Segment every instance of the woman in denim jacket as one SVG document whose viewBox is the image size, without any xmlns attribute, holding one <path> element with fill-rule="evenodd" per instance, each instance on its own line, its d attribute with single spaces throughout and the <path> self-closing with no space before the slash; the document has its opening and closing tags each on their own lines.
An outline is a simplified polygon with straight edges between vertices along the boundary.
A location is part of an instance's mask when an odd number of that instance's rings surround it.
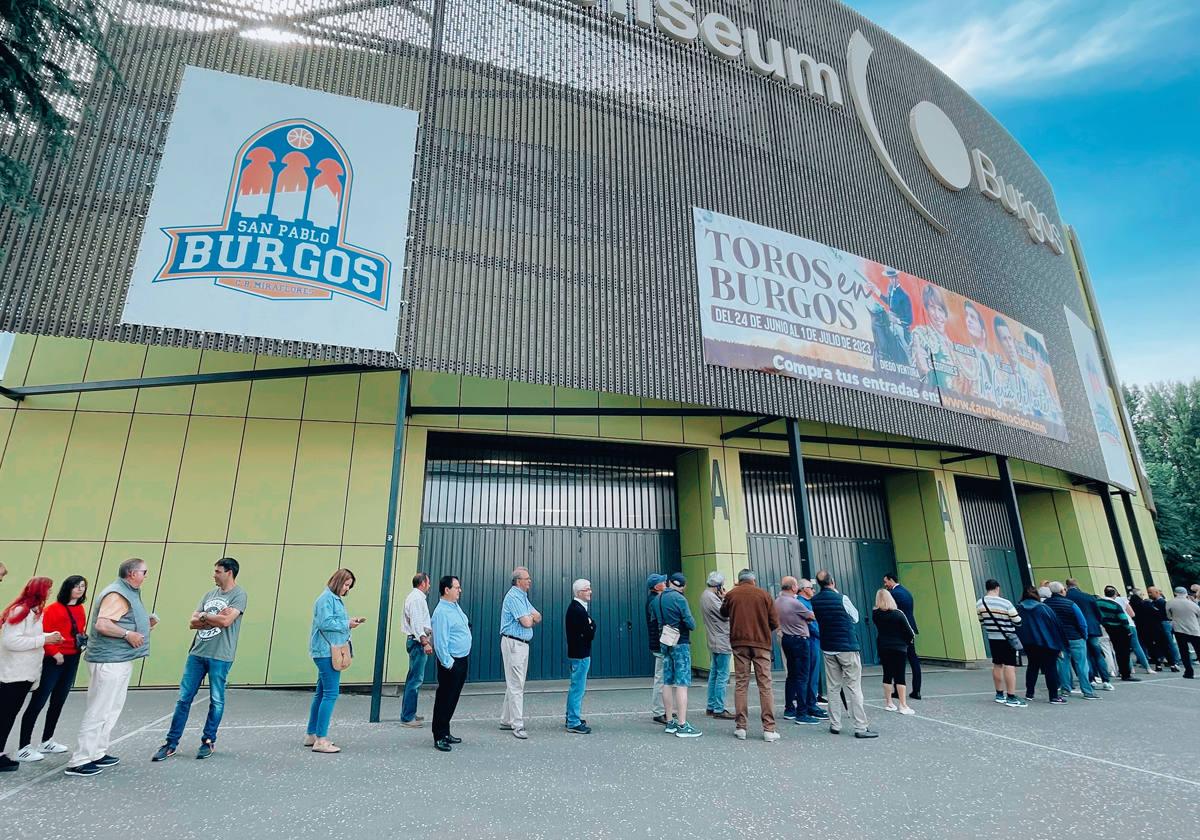
<svg viewBox="0 0 1200 840">
<path fill-rule="evenodd" d="M 304 744 L 311 747 L 313 752 L 336 753 L 341 750 L 328 739 L 328 730 L 334 707 L 339 694 L 341 673 L 333 668 L 331 660 L 331 646 L 348 644 L 351 631 L 367 620 L 361 617 L 349 618 L 343 600 L 355 583 L 355 575 L 349 569 L 337 569 L 314 603 L 312 628 L 310 635 L 310 654 L 317 668 L 318 678 L 315 688 Z"/>
</svg>

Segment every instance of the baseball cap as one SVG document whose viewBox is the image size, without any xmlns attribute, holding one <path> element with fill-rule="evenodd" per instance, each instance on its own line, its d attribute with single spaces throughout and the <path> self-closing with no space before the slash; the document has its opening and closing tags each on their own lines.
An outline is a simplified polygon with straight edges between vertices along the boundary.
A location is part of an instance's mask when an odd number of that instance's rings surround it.
<svg viewBox="0 0 1200 840">
<path fill-rule="evenodd" d="M 1187 589 L 1181 586 L 1174 587 L 1174 593 L 1177 595 L 1183 595 L 1187 594 Z"/>
<path fill-rule="evenodd" d="M 653 573 L 648 576 L 646 583 L 647 589 L 652 589 L 659 584 L 666 583 L 668 579 L 667 576 L 657 573 Z"/>
<path fill-rule="evenodd" d="M 676 572 L 671 574 L 668 580 L 672 585 L 681 586 L 686 586 L 686 577 L 680 572 Z"/>
</svg>

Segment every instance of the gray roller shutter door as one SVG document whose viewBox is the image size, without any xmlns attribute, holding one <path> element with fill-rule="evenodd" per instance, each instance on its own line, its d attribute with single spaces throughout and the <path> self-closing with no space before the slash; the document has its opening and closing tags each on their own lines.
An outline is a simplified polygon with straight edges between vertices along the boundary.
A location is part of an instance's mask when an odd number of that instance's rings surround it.
<svg viewBox="0 0 1200 840">
<path fill-rule="evenodd" d="M 461 605 L 471 621 L 474 641 L 468 675 L 471 681 L 503 680 L 499 630 L 500 609 L 515 566 L 527 566 L 533 579 L 530 601 L 543 615 L 530 650 L 529 679 L 565 679 L 569 676 L 563 626 L 574 579 L 587 578 L 593 583 L 592 613 L 599 627 L 592 654 L 592 677 L 649 676 L 653 670 L 644 617 L 645 579 L 652 573 L 680 570 L 673 451 L 654 447 L 608 447 L 584 443 L 481 436 L 433 434 L 429 442 L 419 564 L 435 581 L 430 600 L 436 605 L 436 581 L 443 573 L 459 575 L 463 586 Z M 435 679 L 432 661 L 428 678 Z"/>
<path fill-rule="evenodd" d="M 871 618 L 875 595 L 884 574 L 895 570 L 895 557 L 890 532 L 881 470 L 836 463 L 806 460 L 806 482 L 811 510 L 813 538 L 813 572 L 827 568 L 833 575 L 840 591 L 850 597 L 862 616 L 857 627 L 865 664 L 878 663 L 875 633 Z M 794 512 L 791 499 L 791 482 L 786 459 L 746 455 L 742 457 L 743 484 L 747 508 L 749 562 L 758 575 L 760 585 L 777 596 L 781 577 L 789 574 L 800 577 L 800 564 Z M 782 667 L 780 651 L 776 643 L 775 656 L 777 666 Z"/>
<path fill-rule="evenodd" d="M 1015 604 L 1021 597 L 1022 587 L 1013 538 L 1002 496 L 1000 482 L 979 480 L 957 477 L 955 481 L 963 518 L 969 558 L 976 597 L 982 597 L 985 592 L 985 581 L 990 578 L 1000 582 L 1002 596 Z"/>
</svg>

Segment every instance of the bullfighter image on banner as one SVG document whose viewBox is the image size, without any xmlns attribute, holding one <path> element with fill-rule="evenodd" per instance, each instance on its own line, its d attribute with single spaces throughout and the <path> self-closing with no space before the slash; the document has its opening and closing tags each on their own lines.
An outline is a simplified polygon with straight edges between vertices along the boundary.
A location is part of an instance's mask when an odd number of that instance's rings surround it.
<svg viewBox="0 0 1200 840">
<path fill-rule="evenodd" d="M 1044 336 L 1008 316 L 916 276 L 813 241 L 700 208 L 693 209 L 704 356 L 706 364 L 768 372 L 920 402 L 997 421 L 1066 442 L 1064 416 Z"/>
<path fill-rule="evenodd" d="M 123 314 L 124 323 L 325 344 L 395 352 L 418 117 L 414 111 L 188 66 L 181 86 Z"/>
</svg>

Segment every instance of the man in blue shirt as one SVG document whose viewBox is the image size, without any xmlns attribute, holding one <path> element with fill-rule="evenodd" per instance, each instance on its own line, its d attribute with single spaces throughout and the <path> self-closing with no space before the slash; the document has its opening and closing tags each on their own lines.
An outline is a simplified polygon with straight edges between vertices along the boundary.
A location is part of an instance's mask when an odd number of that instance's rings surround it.
<svg viewBox="0 0 1200 840">
<path fill-rule="evenodd" d="M 914 635 L 914 641 L 909 643 L 907 651 L 907 659 L 912 675 L 912 690 L 908 695 L 908 699 L 922 699 L 920 694 L 922 679 L 920 661 L 915 649 L 915 636 L 918 632 L 914 611 L 914 600 L 912 595 L 899 581 L 895 571 L 884 575 L 883 580 L 883 586 L 890 591 L 899 609 L 907 618 Z"/>
<path fill-rule="evenodd" d="M 524 567 L 517 567 L 512 574 L 512 586 L 503 600 L 499 629 L 501 640 L 500 644 L 505 674 L 506 690 L 500 721 L 500 729 L 512 732 L 515 737 L 523 740 L 529 738 L 523 723 L 523 695 L 534 625 L 541 621 L 542 615 L 531 605 L 528 595 L 532 582 L 529 571 Z"/>
<path fill-rule="evenodd" d="M 431 618 L 434 652 L 437 659 L 438 682 L 432 719 L 432 732 L 437 750 L 449 753 L 453 744 L 460 743 L 461 739 L 451 735 L 449 727 L 466 679 L 472 642 L 470 623 L 458 602 L 461 595 L 461 583 L 456 576 L 448 575 L 441 578 L 439 585 L 440 601 Z"/>
<path fill-rule="evenodd" d="M 810 669 L 808 685 L 804 686 L 800 705 L 804 715 L 819 722 L 828 719 L 828 715 L 818 703 L 821 676 L 823 672 L 820 642 L 820 627 L 815 617 L 808 622 L 809 638 L 808 636 Z M 814 595 L 814 584 L 806 579 L 799 580 L 798 599 L 808 612 L 812 612 L 811 600 Z"/>
<path fill-rule="evenodd" d="M 1052 581 L 1049 585 L 1051 595 L 1044 603 L 1054 611 L 1062 627 L 1068 647 L 1063 658 L 1058 663 L 1061 696 L 1067 696 L 1075 689 L 1072 674 L 1072 668 L 1080 681 L 1079 689 L 1085 699 L 1096 700 L 1097 696 L 1091 684 L 1087 653 L 1087 623 L 1078 606 L 1065 595 L 1066 588 L 1060 581 Z"/>
</svg>

